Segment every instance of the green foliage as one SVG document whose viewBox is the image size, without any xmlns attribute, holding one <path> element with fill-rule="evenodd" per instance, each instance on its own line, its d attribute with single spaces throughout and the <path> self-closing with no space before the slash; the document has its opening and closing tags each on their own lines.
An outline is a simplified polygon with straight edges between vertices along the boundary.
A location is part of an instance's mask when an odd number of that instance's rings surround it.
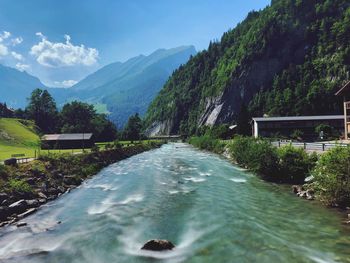
<svg viewBox="0 0 350 263">
<path fill-rule="evenodd" d="M 302 184 L 307 176 L 308 176 L 311 170 L 315 164 L 314 156 L 310 156 L 301 148 L 296 148 L 288 145 L 278 149 L 279 164 L 279 176 L 278 180 L 285 182 L 297 184 Z"/>
<path fill-rule="evenodd" d="M 282 183 L 303 183 L 305 178 L 307 177 L 317 161 L 317 156 L 313 155 L 309 156 L 303 149 L 290 146 L 286 146 L 278 149 L 272 146 L 269 141 L 261 139 L 256 139 L 249 137 L 236 136 L 233 141 L 229 144 L 229 148 L 231 155 L 237 163 L 255 172 L 267 180 Z"/>
<path fill-rule="evenodd" d="M 98 152 L 99 152 L 99 147 L 95 144 L 91 149 L 91 151 L 95 153 Z"/>
<path fill-rule="evenodd" d="M 13 178 L 9 180 L 8 185 L 9 190 L 14 192 L 25 193 L 29 193 L 33 191 L 32 187 L 25 181 L 22 179 L 15 179 Z"/>
<path fill-rule="evenodd" d="M 321 139 L 322 136 L 322 139 L 329 139 L 337 136 L 337 134 L 334 128 L 329 125 L 325 124 L 319 124 L 315 129 L 315 131 Z"/>
<path fill-rule="evenodd" d="M 93 133 L 97 141 L 112 141 L 116 139 L 117 135 L 117 131 L 115 126 L 112 122 L 107 119 L 106 115 L 102 114 L 97 114 L 94 106 L 83 102 L 73 101 L 73 102 L 65 104 L 60 114 L 62 124 L 61 133 Z"/>
<path fill-rule="evenodd" d="M 142 122 L 137 112 L 135 115 L 130 116 L 128 121 L 124 129 L 123 134 L 123 139 L 128 140 L 134 141 L 135 140 L 140 140 L 142 137 L 141 131 L 142 129 Z"/>
<path fill-rule="evenodd" d="M 304 134 L 301 130 L 296 129 L 295 131 L 294 129 L 290 136 L 292 139 L 298 140 L 302 140 L 302 138 Z"/>
<path fill-rule="evenodd" d="M 318 194 L 319 194 L 324 201 L 330 204 L 337 204 L 343 207 L 350 206 L 350 147 L 336 147 L 323 154 L 317 164 L 313 172 L 314 177 L 314 181 L 313 186 Z"/>
<path fill-rule="evenodd" d="M 229 149 L 232 156 L 238 164 L 248 168 L 259 175 L 268 180 L 278 181 L 277 177 L 278 171 L 278 154 L 276 148 L 272 146 L 270 142 L 266 140 L 259 139 L 255 139 L 251 137 L 236 136 L 232 142 L 229 146 Z"/>
<path fill-rule="evenodd" d="M 57 130 L 58 120 L 58 112 L 56 106 L 56 104 L 54 100 L 47 90 L 35 89 L 32 93 L 29 99 L 29 103 L 26 109 L 27 114 L 28 118 L 34 120 L 36 125 L 45 133 L 53 133 Z"/>
<path fill-rule="evenodd" d="M 8 172 L 6 166 L 5 166 L 1 164 L 0 165 L 0 179 L 2 178 L 6 178 L 8 176 Z"/>
<path fill-rule="evenodd" d="M 189 143 L 201 149 L 203 149 L 217 153 L 221 153 L 225 150 L 224 149 L 225 144 L 223 143 L 218 139 L 216 139 L 208 135 L 204 135 L 204 136 L 195 137 L 191 137 L 189 141 Z"/>
</svg>

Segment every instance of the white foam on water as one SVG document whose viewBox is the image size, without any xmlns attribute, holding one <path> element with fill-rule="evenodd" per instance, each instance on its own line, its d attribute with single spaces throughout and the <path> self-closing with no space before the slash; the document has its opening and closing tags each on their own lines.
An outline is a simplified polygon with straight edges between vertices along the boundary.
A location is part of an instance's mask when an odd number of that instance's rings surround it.
<svg viewBox="0 0 350 263">
<path fill-rule="evenodd" d="M 131 195 L 122 201 L 117 204 L 125 205 L 131 203 L 137 202 L 141 202 L 144 198 L 144 196 L 140 194 L 135 194 Z"/>
<path fill-rule="evenodd" d="M 200 172 L 199 175 L 202 176 L 211 176 L 212 174 L 208 172 L 204 173 L 205 172 Z"/>
<path fill-rule="evenodd" d="M 236 183 L 245 183 L 247 180 L 243 178 L 232 178 L 228 179 Z"/>
<path fill-rule="evenodd" d="M 42 252 L 48 252 L 53 251 L 62 246 L 62 245 L 68 237 L 49 239 L 51 238 L 43 238 L 37 239 L 33 243 L 32 237 L 32 233 L 27 232 L 25 233 L 17 233 L 14 235 L 10 235 L 8 239 L 6 236 L 2 238 L 0 248 L 0 262 L 2 262 L 2 259 L 9 259 L 15 257 L 24 256 Z"/>
<path fill-rule="evenodd" d="M 89 207 L 87 211 L 88 214 L 92 215 L 97 214 L 101 214 L 108 210 L 110 208 L 116 203 L 112 202 L 112 198 L 110 197 L 108 197 L 108 198 L 102 201 L 101 204 L 95 204 Z"/>
<path fill-rule="evenodd" d="M 93 185 L 86 185 L 85 188 L 94 189 L 102 189 L 104 191 L 114 191 L 118 189 L 118 187 L 116 186 L 111 185 L 113 184 L 97 184 Z"/>
<path fill-rule="evenodd" d="M 172 195 L 175 194 L 180 193 L 180 191 L 178 190 L 171 190 L 167 192 Z"/>
<path fill-rule="evenodd" d="M 207 180 L 203 178 L 188 177 L 187 177 L 185 178 L 184 179 L 184 180 L 189 181 L 196 183 L 203 182 Z"/>
<path fill-rule="evenodd" d="M 193 249 L 190 249 L 194 242 L 207 232 L 205 231 L 198 231 L 190 227 L 181 238 L 179 242 L 174 244 L 176 246 L 173 250 L 157 252 L 158 251 L 153 251 L 141 250 L 143 243 L 141 242 L 146 242 L 142 236 L 142 230 L 136 230 L 126 231 L 125 235 L 118 238 L 124 245 L 124 251 L 128 254 L 136 256 L 158 259 L 164 260 L 168 262 L 183 262 L 189 255 L 189 254 L 194 252 Z"/>
</svg>

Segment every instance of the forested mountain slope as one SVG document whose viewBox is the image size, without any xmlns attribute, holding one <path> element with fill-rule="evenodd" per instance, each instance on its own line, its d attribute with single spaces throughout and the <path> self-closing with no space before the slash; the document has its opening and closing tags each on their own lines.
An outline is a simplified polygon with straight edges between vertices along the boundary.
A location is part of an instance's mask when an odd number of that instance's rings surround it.
<svg viewBox="0 0 350 263">
<path fill-rule="evenodd" d="M 165 133 L 195 134 L 199 126 L 236 122 L 242 108 L 247 105 L 250 114 L 256 116 L 267 114 L 271 116 L 286 115 L 317 115 L 341 113 L 340 99 L 334 96 L 335 91 L 349 79 L 350 59 L 350 0 L 273 0 L 270 6 L 258 12 L 250 12 L 245 20 L 233 29 L 223 34 L 221 40 L 210 44 L 208 49 L 197 54 L 185 65 L 176 70 L 149 108 L 144 122 L 149 127 L 148 134 Z"/>
<path fill-rule="evenodd" d="M 149 105 L 166 81 L 176 68 L 187 62 L 191 55 L 195 55 L 197 50 L 192 46 L 183 46 L 171 49 L 160 49 L 147 56 L 141 55 L 130 59 L 124 63 L 118 62 L 107 65 L 84 79 L 69 89 L 61 90 L 56 89 L 52 91 L 55 98 L 59 104 L 63 104 L 68 101 L 77 100 L 88 102 L 97 105 L 110 113 L 109 117 L 119 126 L 123 126 L 126 122 L 128 117 L 136 113 L 143 115 L 146 111 Z"/>
</svg>

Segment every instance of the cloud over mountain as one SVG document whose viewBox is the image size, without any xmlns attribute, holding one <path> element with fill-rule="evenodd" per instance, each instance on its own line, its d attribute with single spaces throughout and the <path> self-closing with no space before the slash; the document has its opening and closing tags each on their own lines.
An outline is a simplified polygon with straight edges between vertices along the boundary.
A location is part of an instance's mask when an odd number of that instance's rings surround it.
<svg viewBox="0 0 350 263">
<path fill-rule="evenodd" d="M 33 46 L 31 49 L 30 54 L 34 56 L 39 64 L 49 67 L 63 67 L 79 65 L 89 66 L 94 65 L 97 61 L 99 53 L 97 49 L 93 48 L 86 47 L 83 45 L 78 46 L 71 43 L 71 38 L 69 35 L 65 35 L 65 43 L 59 42 L 55 43 L 48 40 L 42 33 L 39 32 L 35 34 L 40 37 L 41 41 Z"/>
</svg>

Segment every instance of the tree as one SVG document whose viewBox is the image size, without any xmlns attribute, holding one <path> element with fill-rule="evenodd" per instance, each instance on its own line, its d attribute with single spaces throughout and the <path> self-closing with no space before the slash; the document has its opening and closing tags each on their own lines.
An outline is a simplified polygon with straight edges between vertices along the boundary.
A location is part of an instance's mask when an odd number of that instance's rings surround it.
<svg viewBox="0 0 350 263">
<path fill-rule="evenodd" d="M 128 121 L 124 129 L 123 135 L 124 139 L 131 140 L 140 140 L 141 138 L 141 136 L 142 122 L 137 112 L 135 115 L 130 116 Z"/>
<path fill-rule="evenodd" d="M 61 112 L 61 118 L 62 124 L 61 133 L 86 133 L 93 132 L 94 128 L 92 123 L 92 119 L 96 116 L 96 113 L 93 106 L 83 102 L 73 101 L 73 102 L 65 104 Z"/>
<path fill-rule="evenodd" d="M 29 118 L 34 120 L 36 125 L 40 128 L 42 132 L 47 133 L 52 133 L 56 131 L 58 120 L 58 113 L 55 101 L 54 100 L 47 90 L 35 89 L 32 93 L 29 99 L 29 103 L 26 109 L 27 114 Z"/>
<path fill-rule="evenodd" d="M 62 124 L 61 133 L 93 133 L 95 137 L 96 141 L 104 142 L 109 141 L 114 141 L 117 137 L 117 130 L 114 124 L 109 120 L 108 120 L 106 115 L 102 114 L 97 114 L 93 106 L 89 104 L 77 101 L 73 101 L 73 102 L 65 104 L 62 110 L 61 115 L 61 120 Z"/>
</svg>

